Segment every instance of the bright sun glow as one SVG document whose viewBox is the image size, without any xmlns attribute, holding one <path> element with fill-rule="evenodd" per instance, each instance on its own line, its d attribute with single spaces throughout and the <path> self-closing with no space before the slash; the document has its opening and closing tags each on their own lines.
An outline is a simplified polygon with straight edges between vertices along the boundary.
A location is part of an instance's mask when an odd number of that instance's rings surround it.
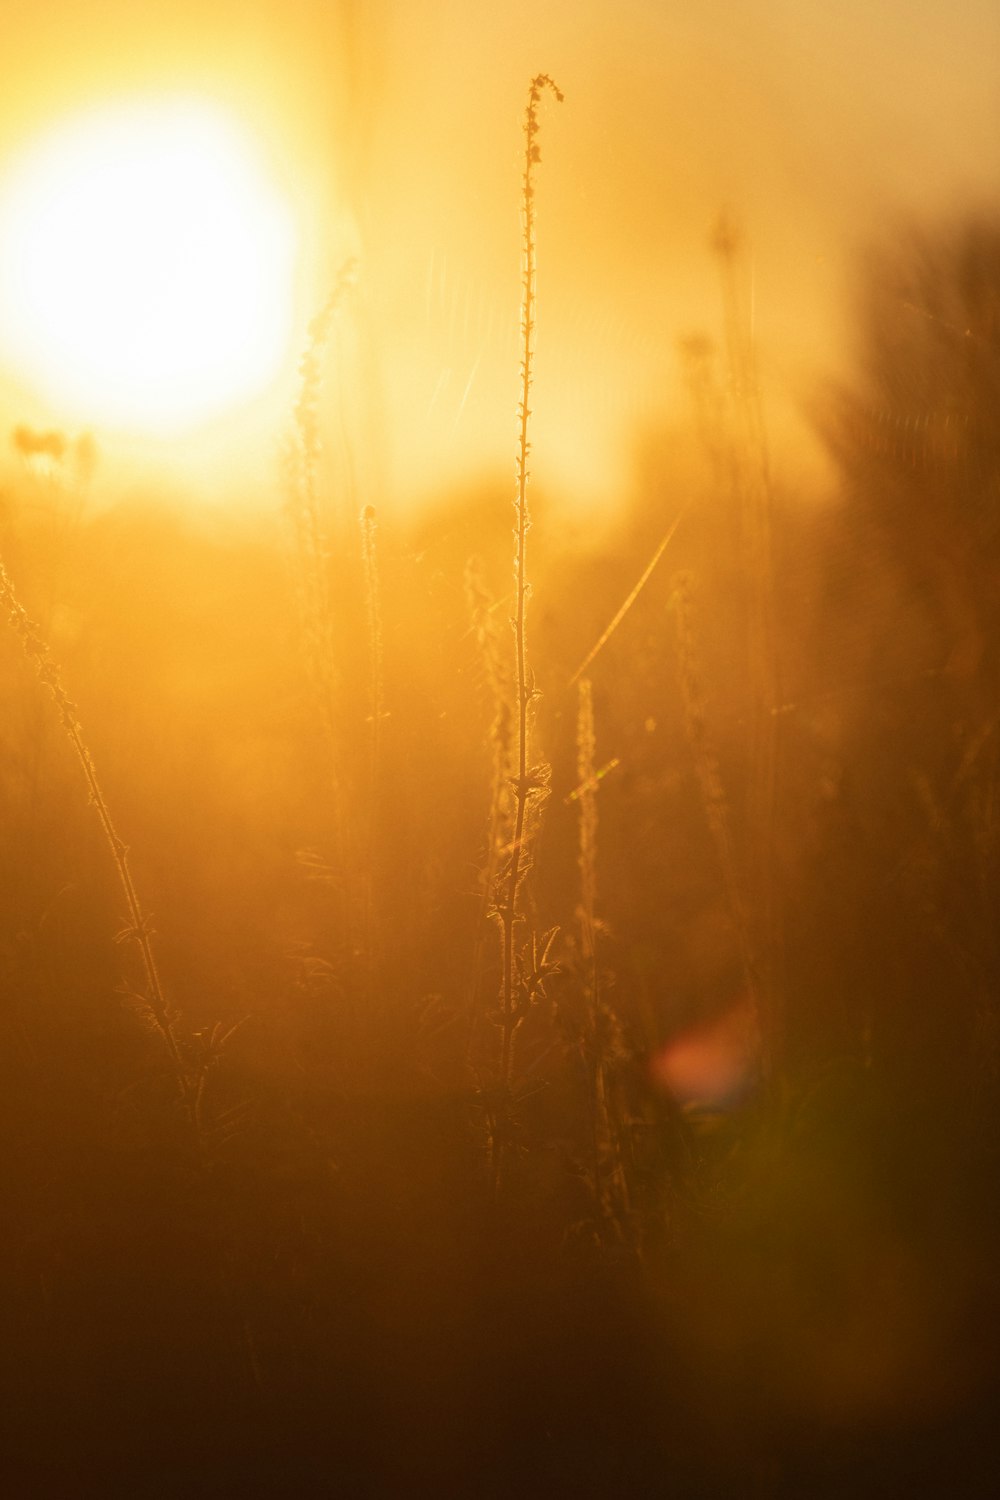
<svg viewBox="0 0 1000 1500">
<path fill-rule="evenodd" d="M 0 350 L 72 418 L 163 433 L 192 426 L 260 393 L 277 376 L 287 353 L 292 331 L 296 245 L 291 213 L 268 177 L 250 142 L 222 112 L 202 103 L 173 100 L 103 109 L 67 123 L 23 154 L 0 189 Z"/>
</svg>

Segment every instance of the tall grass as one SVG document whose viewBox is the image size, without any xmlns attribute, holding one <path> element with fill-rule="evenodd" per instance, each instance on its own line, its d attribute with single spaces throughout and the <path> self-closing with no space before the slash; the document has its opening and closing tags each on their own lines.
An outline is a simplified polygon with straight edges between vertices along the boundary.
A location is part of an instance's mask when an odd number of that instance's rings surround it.
<svg viewBox="0 0 1000 1500">
<path fill-rule="evenodd" d="M 153 946 L 154 933 L 149 915 L 139 896 L 130 866 L 128 846 L 120 836 L 107 801 L 74 704 L 63 685 L 61 674 L 42 635 L 20 602 L 4 563 L 0 558 L 0 602 L 26 656 L 55 703 L 59 720 L 78 762 L 116 872 L 126 906 L 127 924 L 117 936 L 120 942 L 131 943 L 138 952 L 145 983 L 142 991 L 130 990 L 128 994 L 162 1039 L 173 1067 L 181 1095 L 187 1105 L 194 1106 L 189 1077 L 178 1036 L 178 1018 L 170 1004 L 162 984 Z"/>
<path fill-rule="evenodd" d="M 382 726 L 385 715 L 383 628 L 378 553 L 378 521 L 374 506 L 366 505 L 361 512 L 360 525 L 366 620 L 368 641 L 369 753 L 368 782 L 364 837 L 364 947 L 367 963 L 369 984 L 373 981 L 376 941 L 375 883 Z"/>
<path fill-rule="evenodd" d="M 331 943 L 348 956 L 348 968 L 355 954 L 370 953 L 370 880 L 362 879 L 360 900 L 348 870 L 356 857 L 368 858 L 370 839 L 360 834 L 364 848 L 359 855 L 357 829 L 352 825 L 342 709 L 343 662 L 338 658 L 331 574 L 331 552 L 328 521 L 320 491 L 320 462 L 323 450 L 322 400 L 327 351 L 331 336 L 358 275 L 354 259 L 344 262 L 326 299 L 309 324 L 307 345 L 299 363 L 300 388 L 292 413 L 292 432 L 285 450 L 285 507 L 294 546 L 290 578 L 296 599 L 301 653 L 318 721 L 324 755 L 324 791 L 332 847 L 329 860 L 312 848 L 299 851 L 299 863 L 310 880 L 319 879 L 330 894 Z"/>
<path fill-rule="evenodd" d="M 134 694 L 164 757 L 129 767 L 150 823 L 171 831 L 177 968 L 199 974 L 190 1005 L 255 1016 L 217 1069 L 234 1027 L 203 1014 L 182 1029 L 158 973 L 156 941 L 77 714 L 40 633 L 0 567 L 0 607 L 56 709 L 95 807 L 125 900 L 128 969 L 142 968 L 135 1001 L 159 1035 L 150 1049 L 172 1095 L 175 1070 L 204 1148 L 195 1173 L 139 1077 L 121 1080 L 135 1039 L 87 1010 L 106 973 L 83 974 L 76 934 L 37 912 L 62 877 L 61 829 L 37 801 L 10 723 L 0 720 L 0 801 L 12 794 L 0 976 L 6 1030 L 3 1093 L 12 1251 L 3 1268 L 27 1308 L 13 1370 L 58 1369 L 37 1410 L 95 1411 L 117 1449 L 129 1424 L 94 1391 L 133 1382 L 166 1427 L 175 1469 L 217 1441 L 256 1459 L 249 1428 L 271 1420 L 277 1494 L 326 1471 L 350 1493 L 529 1493 L 537 1460 L 572 1488 L 607 1450 L 607 1491 L 772 1492 L 787 1429 L 787 1485 L 840 1494 L 851 1475 L 803 1476 L 805 1421 L 826 1450 L 856 1414 L 864 1462 L 882 1414 L 907 1445 L 930 1419 L 951 1448 L 944 1368 L 991 1413 L 978 1363 L 960 1360 L 979 1272 L 948 1280 L 959 1237 L 975 1225 L 969 1263 L 994 1264 L 1000 1211 L 985 1209 L 998 1115 L 995 903 L 998 853 L 996 720 L 970 711 L 959 743 L 947 708 L 917 785 L 924 817 L 870 833 L 884 809 L 818 765 L 821 733 L 861 786 L 873 759 L 906 790 L 931 692 L 879 721 L 879 684 L 856 674 L 857 726 L 802 730 L 786 774 L 799 798 L 796 971 L 812 1075 L 784 1101 L 755 1092 L 740 997 L 749 989 L 767 1031 L 759 974 L 771 958 L 757 868 L 771 853 L 773 753 L 764 741 L 773 643 L 765 596 L 770 501 L 745 362 L 742 304 L 730 297 L 732 401 L 718 421 L 713 546 L 702 550 L 710 505 L 667 529 L 659 498 L 676 474 L 665 466 L 617 556 L 562 556 L 546 575 L 529 542 L 528 480 L 535 315 L 534 179 L 540 106 L 554 85 L 542 74 L 531 83 L 525 129 L 522 345 L 512 590 L 508 540 L 500 539 L 501 588 L 487 586 L 495 555 L 459 577 L 467 540 L 382 552 L 372 508 L 333 556 L 320 450 L 323 353 L 334 305 L 312 327 L 296 414 L 292 504 L 307 672 L 289 672 L 277 560 L 261 546 L 252 567 L 170 526 L 156 569 L 141 530 L 115 563 L 135 594 L 96 578 L 87 630 L 111 713 Z M 960 1093 L 940 1084 L 941 1038 L 962 1031 L 956 1001 L 982 1011 L 974 1170 L 962 1186 Z M 328 811 L 344 819 L 346 838 L 314 872 L 343 894 L 343 926 L 331 926 L 324 893 L 289 880 L 289 854 Z M 537 678 L 565 682 L 575 661 L 576 704 L 555 694 L 546 730 L 564 797 L 540 819 L 549 780 L 536 731 Z M 852 1069 L 840 1039 L 859 1003 L 875 1015 L 875 1065 Z M 670 628 L 655 607 L 676 535 L 677 691 L 667 684 Z M 688 1428 L 730 1455 L 698 1486 L 677 1455 Z M 287 953 L 316 930 L 324 944 L 313 987 L 291 981 Z M 17 796 L 40 863 L 27 898 L 18 901 Z M 142 652 L 144 674 L 104 674 L 99 650 L 109 636 Z M 487 728 L 453 648 L 471 620 Z M 483 496 L 466 495 L 460 518 L 486 547 Z M 877 1094 L 894 1049 L 907 1065 L 898 1089 Z M 648 1473 L 622 1477 L 620 1456 L 646 1448 Z M 473 1104 L 487 1111 L 489 1158 L 470 1122 Z M 597 629 L 584 640 L 576 603 L 586 591 Z M 56 1289 L 52 1314 L 29 1300 L 43 1278 Z M 803 682 L 825 671 L 822 653 L 803 650 Z M 552 611 L 536 640 L 532 584 Z M 488 823 L 479 887 L 468 885 Z M 236 1359 L 206 1359 L 229 1338 Z"/>
<path fill-rule="evenodd" d="M 307 346 L 299 364 L 300 388 L 293 412 L 294 438 L 287 454 L 286 508 L 292 524 L 296 550 L 295 580 L 304 653 L 328 754 L 327 771 L 336 830 L 339 836 L 343 809 L 342 763 L 343 749 L 339 738 L 337 694 L 338 672 L 335 650 L 329 568 L 329 544 L 320 501 L 318 471 L 322 448 L 320 407 L 326 350 L 333 326 L 356 279 L 355 261 L 345 262 L 327 299 L 309 325 Z"/>
<path fill-rule="evenodd" d="M 604 986 L 598 943 L 599 924 L 597 913 L 598 818 L 597 795 L 603 773 L 596 762 L 596 734 L 592 683 L 586 676 L 578 679 L 576 751 L 577 786 L 573 794 L 578 809 L 578 864 L 580 880 L 579 924 L 584 1008 L 582 1046 L 589 1093 L 591 1169 L 595 1216 L 598 1232 L 618 1239 L 625 1233 L 629 1204 L 629 1189 L 622 1145 L 622 1135 L 613 1098 L 612 1067 L 622 1055 L 619 1023 Z"/>
<path fill-rule="evenodd" d="M 694 616 L 695 579 L 689 571 L 681 571 L 672 580 L 671 601 L 675 617 L 679 680 L 686 732 L 692 755 L 706 820 L 715 847 L 730 915 L 736 932 L 744 980 L 759 1032 L 763 1030 L 765 1019 L 762 1014 L 758 978 L 758 963 L 748 906 L 748 898 L 736 846 L 729 798 L 724 784 L 709 715 L 704 675 L 700 659 Z"/>
<path fill-rule="evenodd" d="M 769 445 L 757 365 L 753 305 L 747 306 L 744 285 L 747 276 L 741 235 L 732 219 L 724 215 L 716 227 L 712 245 L 719 263 L 729 389 L 728 467 L 731 491 L 738 507 L 747 583 L 747 664 L 751 699 L 747 810 L 747 880 L 754 897 L 747 913 L 753 927 L 754 976 L 759 999 L 764 1067 L 771 1074 L 781 1054 L 781 1030 L 779 965 L 781 949 L 776 873 L 776 837 L 779 697 L 775 617 L 773 544 L 774 496 Z"/>
<path fill-rule="evenodd" d="M 497 881 L 508 837 L 513 741 L 513 711 L 510 674 L 496 617 L 497 605 L 486 586 L 481 558 L 473 557 L 467 561 L 464 577 L 465 600 L 484 676 L 492 713 L 488 734 L 491 757 L 491 769 L 485 862 L 480 874 L 480 896 L 467 998 L 467 1055 L 471 1061 L 476 1048 L 488 920 L 498 901 Z"/>
<path fill-rule="evenodd" d="M 502 932 L 501 1035 L 500 1084 L 504 1095 L 509 1094 L 512 1074 L 512 1050 L 520 1005 L 514 936 L 521 917 L 519 902 L 521 884 L 529 866 L 528 838 L 532 813 L 538 810 L 547 795 L 550 773 L 546 764 L 532 764 L 529 756 L 532 707 L 537 696 L 534 677 L 528 665 L 526 622 L 529 589 L 527 563 L 527 535 L 531 525 L 528 506 L 530 403 L 533 376 L 536 300 L 535 169 L 541 158 L 538 138 L 540 129 L 539 108 L 543 94 L 549 90 L 560 103 L 564 97 L 549 75 L 539 73 L 530 84 L 524 122 L 524 149 L 522 175 L 522 262 L 521 355 L 516 471 L 514 584 L 516 589 L 514 614 L 517 770 L 513 779 L 514 812 L 510 854 L 498 911 Z M 498 1174 L 504 1149 L 500 1142 L 495 1165 Z"/>
</svg>

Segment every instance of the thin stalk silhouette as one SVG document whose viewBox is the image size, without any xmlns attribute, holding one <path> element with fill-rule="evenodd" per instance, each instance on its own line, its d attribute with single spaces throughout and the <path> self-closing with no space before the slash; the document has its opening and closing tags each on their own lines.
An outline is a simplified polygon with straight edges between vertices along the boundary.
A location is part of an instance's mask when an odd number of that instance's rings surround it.
<svg viewBox="0 0 1000 1500">
<path fill-rule="evenodd" d="M 509 865 L 499 916 L 503 932 L 502 1027 L 500 1079 L 505 1095 L 510 1089 L 513 1038 L 516 1026 L 514 933 L 518 917 L 518 894 L 527 863 L 525 855 L 526 818 L 530 804 L 545 795 L 548 779 L 546 768 L 529 766 L 529 726 L 531 705 L 537 695 L 527 663 L 526 620 L 528 590 L 527 573 L 527 535 L 530 525 L 527 497 L 531 390 L 534 352 L 536 282 L 535 200 L 534 169 L 540 160 L 539 135 L 539 106 L 543 92 L 549 89 L 560 103 L 564 96 L 547 74 L 538 74 L 530 84 L 524 124 L 524 159 L 522 176 L 523 256 L 519 422 L 516 467 L 517 478 L 514 575 L 516 596 L 514 624 L 516 668 L 517 766 L 514 781 L 514 822 Z M 499 1171 L 499 1154 L 495 1154 L 495 1169 Z"/>
<path fill-rule="evenodd" d="M 42 636 L 20 602 L 4 565 L 0 559 L 0 602 L 27 658 L 34 667 L 39 679 L 54 699 L 63 729 L 76 755 L 115 867 L 126 904 L 128 923 L 118 940 L 133 942 L 139 952 L 146 983 L 146 993 L 140 997 L 169 1054 L 185 1103 L 192 1105 L 188 1075 L 178 1042 L 175 1026 L 176 1018 L 165 996 L 154 952 L 149 915 L 140 900 L 130 867 L 128 847 L 119 835 L 99 781 L 95 764 L 83 734 L 76 707 L 65 690 L 60 673 Z"/>
</svg>

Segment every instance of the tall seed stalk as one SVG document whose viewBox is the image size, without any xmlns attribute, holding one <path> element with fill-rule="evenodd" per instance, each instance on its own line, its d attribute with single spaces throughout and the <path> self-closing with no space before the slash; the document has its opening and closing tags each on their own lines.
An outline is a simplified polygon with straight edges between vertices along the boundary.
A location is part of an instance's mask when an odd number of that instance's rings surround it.
<svg viewBox="0 0 1000 1500">
<path fill-rule="evenodd" d="M 497 909 L 497 879 L 507 844 L 513 741 L 513 716 L 511 704 L 510 676 L 495 615 L 496 606 L 484 580 L 481 560 L 475 556 L 467 561 L 464 579 L 467 608 L 478 647 L 493 713 L 489 734 L 492 763 L 485 867 L 481 873 L 480 910 L 469 978 L 466 1056 L 471 1060 L 475 1048 L 480 1008 L 479 1004 L 482 969 L 490 911 Z"/>
<path fill-rule="evenodd" d="M 369 982 L 372 977 L 375 949 L 375 861 L 377 840 L 382 721 L 385 717 L 384 690 L 384 653 L 378 557 L 378 516 L 373 506 L 366 505 L 361 512 L 360 521 L 369 658 L 369 699 L 370 721 L 368 795 L 364 856 L 364 942 Z"/>
<path fill-rule="evenodd" d="M 677 573 L 672 581 L 671 602 L 675 613 L 680 687 L 687 735 L 700 788 L 704 812 L 717 853 L 725 891 L 739 946 L 741 965 L 761 1044 L 766 1045 L 763 1010 L 760 991 L 759 968 L 744 881 L 738 861 L 728 799 L 709 722 L 708 708 L 693 619 L 694 579 L 688 571 Z"/>
<path fill-rule="evenodd" d="M 717 226 L 712 243 L 719 262 L 733 426 L 730 443 L 731 488 L 740 510 L 748 573 L 747 625 L 749 678 L 751 697 L 751 730 L 747 820 L 749 836 L 748 878 L 753 892 L 753 945 L 761 1013 L 764 1070 L 772 1074 L 780 1048 L 781 1022 L 777 976 L 780 957 L 780 929 L 775 864 L 778 752 L 778 680 L 774 602 L 773 522 L 774 498 L 769 447 L 757 368 L 752 306 L 745 307 L 741 284 L 742 244 L 738 228 L 724 215 Z"/>
<path fill-rule="evenodd" d="M 354 951 L 364 916 L 356 912 L 346 882 L 351 863 L 351 828 L 344 782 L 344 748 L 341 725 L 340 676 L 335 637 L 329 538 L 319 487 L 319 467 L 323 444 L 320 406 L 323 390 L 327 348 L 347 297 L 356 282 L 356 263 L 350 259 L 343 264 L 327 298 L 308 326 L 308 341 L 299 364 L 300 388 L 292 413 L 292 433 L 286 449 L 286 513 L 292 529 L 295 549 L 293 573 L 302 654 L 325 750 L 324 773 L 334 857 L 330 886 L 333 897 L 332 915 L 336 931 L 349 953 Z"/>
<path fill-rule="evenodd" d="M 348 260 L 341 269 L 326 302 L 308 325 L 308 343 L 299 365 L 301 385 L 293 411 L 295 442 L 289 466 L 287 507 L 294 530 L 297 555 L 297 589 L 304 653 L 327 746 L 327 769 L 339 842 L 342 805 L 340 765 L 341 749 L 337 729 L 336 692 L 337 683 L 330 590 L 328 542 L 321 512 L 317 473 L 322 444 L 319 413 L 325 351 L 344 300 L 356 281 L 356 263 Z"/>
<path fill-rule="evenodd" d="M 604 991 L 598 954 L 597 883 L 598 787 L 605 771 L 597 768 L 595 720 L 591 679 L 585 676 L 579 678 L 576 740 L 578 785 L 573 796 L 578 806 L 578 865 L 580 876 L 579 916 L 584 1003 L 583 1050 L 588 1082 L 591 1125 L 591 1168 L 595 1211 L 600 1231 L 611 1230 L 616 1238 L 623 1234 L 629 1210 L 629 1189 L 622 1147 L 622 1137 L 613 1097 L 611 1066 L 621 1047 L 619 1020 Z"/>
<path fill-rule="evenodd" d="M 0 559 L 0 601 L 25 655 L 55 702 L 61 724 L 78 760 L 125 898 L 128 922 L 118 940 L 133 942 L 139 953 L 145 978 L 145 994 L 138 996 L 144 1011 L 165 1044 L 185 1102 L 192 1107 L 188 1077 L 176 1034 L 176 1018 L 165 995 L 154 953 L 150 919 L 139 898 L 130 867 L 127 848 L 111 816 L 75 706 L 66 691 L 58 669 L 43 638 L 18 599 L 5 566 Z"/>
<path fill-rule="evenodd" d="M 580 925 L 586 987 L 591 1007 L 595 1015 L 600 1001 L 596 941 L 597 853 L 598 814 L 597 809 L 596 744 L 592 684 L 588 676 L 578 679 L 577 748 L 577 788 L 579 836 L 578 861 L 580 876 Z"/>
<path fill-rule="evenodd" d="M 501 1084 L 508 1091 L 511 1077 L 512 1043 L 516 1022 L 514 930 L 518 919 L 518 895 L 527 862 L 524 847 L 528 807 L 545 795 L 548 774 L 544 767 L 529 767 L 530 708 L 537 694 L 527 664 L 525 623 L 528 593 L 526 545 L 530 521 L 527 500 L 530 410 L 534 349 L 536 286 L 535 201 L 534 168 L 540 162 L 539 131 L 539 106 L 543 92 L 548 88 L 560 103 L 564 97 L 549 75 L 539 73 L 530 84 L 523 131 L 525 139 L 522 179 L 523 257 L 519 423 L 516 471 L 517 476 L 514 579 L 516 597 L 514 623 L 516 668 L 517 768 L 514 780 L 514 828 L 504 894 L 499 911 L 503 937 Z"/>
</svg>

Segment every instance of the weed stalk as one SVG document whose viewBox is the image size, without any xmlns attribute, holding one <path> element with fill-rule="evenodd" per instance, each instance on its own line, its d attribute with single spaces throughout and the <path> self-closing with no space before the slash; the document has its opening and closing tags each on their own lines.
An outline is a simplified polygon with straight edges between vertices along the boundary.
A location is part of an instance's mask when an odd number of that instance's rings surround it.
<svg viewBox="0 0 1000 1500">
<path fill-rule="evenodd" d="M 563 95 L 546 73 L 531 80 L 525 114 L 525 152 L 522 171 L 522 294 L 520 305 L 520 398 L 517 407 L 517 494 L 514 500 L 516 550 L 514 556 L 514 657 L 516 661 L 517 769 L 513 779 L 514 823 L 509 860 L 497 913 L 502 931 L 501 1028 L 501 1094 L 510 1098 L 511 1062 L 517 1018 L 514 930 L 519 920 L 519 891 L 528 863 L 525 847 L 528 810 L 546 796 L 549 773 L 546 767 L 528 765 L 530 708 L 536 697 L 534 679 L 529 671 L 524 622 L 528 607 L 528 456 L 531 449 L 531 389 L 535 339 L 535 168 L 540 160 L 538 106 L 546 89 L 561 103 Z M 499 1186 L 503 1143 L 493 1133 L 493 1189 Z"/>
<path fill-rule="evenodd" d="M 119 936 L 119 941 L 132 941 L 139 952 L 147 991 L 141 998 L 143 1006 L 165 1044 L 185 1102 L 191 1104 L 188 1077 L 177 1038 L 176 1017 L 166 998 L 160 977 L 152 943 L 153 933 L 148 914 L 140 901 L 129 864 L 128 847 L 119 835 L 100 784 L 93 759 L 84 737 L 75 706 L 65 690 L 60 673 L 43 638 L 18 599 L 6 568 L 0 559 L 0 602 L 27 658 L 55 702 L 61 723 L 81 768 L 117 873 L 126 904 L 128 924 Z"/>
<path fill-rule="evenodd" d="M 596 764 L 596 737 L 592 685 L 589 677 L 579 677 L 576 744 L 578 785 L 574 795 L 578 806 L 578 864 L 580 876 L 579 920 L 585 1009 L 583 1047 L 588 1084 L 591 1127 L 591 1168 L 595 1211 L 600 1231 L 618 1237 L 623 1232 L 630 1208 L 629 1186 L 623 1157 L 620 1124 L 616 1117 L 609 1066 L 620 1043 L 618 1019 L 604 991 L 598 953 L 597 880 L 598 789 L 602 775 Z"/>
<path fill-rule="evenodd" d="M 288 509 L 295 533 L 300 622 L 306 660 L 327 745 L 329 777 L 338 842 L 341 837 L 342 798 L 339 769 L 340 749 L 336 726 L 336 675 L 330 592 L 328 544 L 320 506 L 317 475 L 321 446 L 319 404 L 323 379 L 324 353 L 341 306 L 356 278 L 355 263 L 349 260 L 342 268 L 328 298 L 309 325 L 307 346 L 299 365 L 301 385 L 293 412 L 295 439 L 290 457 L 288 481 Z"/>
<path fill-rule="evenodd" d="M 377 514 L 373 506 L 366 504 L 361 513 L 360 520 L 369 656 L 369 716 L 370 720 L 368 798 L 365 840 L 364 942 L 369 981 L 371 981 L 375 950 L 375 872 L 382 723 L 385 716 L 384 693 L 384 661 L 381 598 L 379 583 Z"/>
<path fill-rule="evenodd" d="M 775 831 L 778 753 L 777 718 L 778 691 L 772 537 L 774 501 L 768 440 L 757 370 L 752 303 L 747 309 L 741 284 L 742 242 L 736 226 L 725 215 L 717 226 L 712 244 L 720 265 L 727 359 L 734 423 L 730 444 L 731 486 L 740 510 L 747 556 L 748 594 L 747 605 L 751 730 L 747 817 L 749 841 L 748 873 L 754 897 L 751 911 L 765 1074 L 772 1076 L 780 1046 L 781 1023 L 776 969 L 780 958 L 780 929 L 776 892 Z"/>
<path fill-rule="evenodd" d="M 525 141 L 522 178 L 523 256 L 519 422 L 516 470 L 517 477 L 514 575 L 516 600 L 514 622 L 516 670 L 517 766 L 513 782 L 514 814 L 510 859 L 499 916 L 502 927 L 503 966 L 501 1004 L 502 1033 L 500 1079 L 505 1095 L 510 1087 L 513 1037 L 516 1023 L 515 934 L 520 886 L 527 864 L 525 849 L 526 821 L 530 805 L 544 798 L 548 781 L 547 768 L 529 766 L 529 737 L 531 706 L 537 695 L 527 663 L 526 622 L 528 591 L 526 545 L 530 522 L 527 499 L 531 389 L 534 351 L 536 280 L 535 203 L 534 169 L 540 160 L 539 135 L 539 106 L 543 93 L 549 89 L 560 103 L 563 96 L 549 75 L 538 74 L 530 84 L 524 124 Z"/>
<path fill-rule="evenodd" d="M 493 713 L 489 731 L 492 765 L 486 860 L 481 876 L 480 909 L 469 980 L 466 1055 L 470 1061 L 474 1053 L 480 1016 L 480 986 L 489 916 L 497 901 L 497 880 L 508 839 L 513 724 L 509 674 L 495 617 L 496 606 L 485 583 L 481 559 L 473 557 L 467 561 L 464 579 L 466 600 L 472 628 L 479 650 Z"/>
</svg>

